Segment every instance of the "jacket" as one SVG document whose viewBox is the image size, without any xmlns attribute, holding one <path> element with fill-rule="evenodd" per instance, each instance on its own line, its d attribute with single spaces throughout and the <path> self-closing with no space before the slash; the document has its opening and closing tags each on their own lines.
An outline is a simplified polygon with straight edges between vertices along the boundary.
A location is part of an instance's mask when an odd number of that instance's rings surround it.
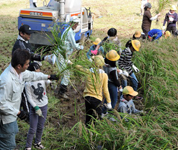
<svg viewBox="0 0 178 150">
<path fill-rule="evenodd" d="M 171 27 L 175 26 L 176 28 L 176 23 L 178 18 L 177 17 L 177 13 L 172 13 L 172 14 L 169 12 L 168 12 L 165 17 L 163 24 L 164 27 L 167 21 L 167 28 L 168 26 Z M 170 16 L 171 17 L 175 20 L 171 21 L 169 20 Z"/>
<path fill-rule="evenodd" d="M 5 124 L 10 123 L 15 121 L 19 112 L 21 100 L 21 95 L 23 91 L 25 84 L 25 82 L 31 81 L 42 80 L 47 80 L 49 76 L 39 72 L 31 72 L 27 70 L 18 75 L 14 68 L 10 65 L 9 65 L 0 76 L 0 121 L 2 121 L 4 125 Z"/>
</svg>

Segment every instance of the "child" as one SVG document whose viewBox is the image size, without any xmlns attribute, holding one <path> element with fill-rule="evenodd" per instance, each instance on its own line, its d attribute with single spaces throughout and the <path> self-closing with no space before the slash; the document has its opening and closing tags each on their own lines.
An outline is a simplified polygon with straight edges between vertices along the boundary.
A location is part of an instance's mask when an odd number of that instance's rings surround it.
<svg viewBox="0 0 178 150">
<path fill-rule="evenodd" d="M 88 128 L 92 118 L 92 115 L 95 119 L 96 117 L 94 110 L 95 110 L 100 120 L 102 109 L 102 105 L 101 107 L 103 96 L 103 92 L 107 102 L 106 106 L 108 109 L 112 109 L 110 97 L 108 89 L 108 77 L 107 75 L 102 68 L 104 65 L 104 59 L 102 56 L 98 55 L 94 57 L 94 65 L 96 66 L 90 69 L 85 69 L 81 66 L 80 65 L 74 66 L 78 69 L 86 73 L 87 73 L 88 77 L 87 77 L 85 89 L 83 94 L 85 99 L 86 115 L 86 119 L 85 123 Z"/>
<path fill-rule="evenodd" d="M 116 65 L 116 61 L 119 60 L 120 56 L 118 54 L 115 50 L 111 50 L 106 54 L 105 63 L 107 64 L 104 68 L 105 71 L 108 75 L 108 87 L 110 95 L 112 108 L 115 108 L 116 102 L 117 104 L 118 96 L 118 88 L 120 88 L 120 84 L 118 80 L 118 74 Z M 105 108 L 103 108 L 103 113 L 105 113 Z"/>
<path fill-rule="evenodd" d="M 138 39 L 138 40 L 141 39 L 146 39 L 146 38 L 145 34 L 140 32 L 141 31 L 135 31 L 135 33 L 134 33 L 132 38 L 133 40 Z"/>
<path fill-rule="evenodd" d="M 104 50 L 102 46 L 99 47 L 98 51 L 93 51 L 95 50 L 97 45 L 101 42 L 101 39 L 100 38 L 96 38 L 94 42 L 92 43 L 95 45 L 92 45 L 87 53 L 87 58 L 92 62 L 91 56 L 94 55 L 98 55 L 98 53 L 101 54 L 105 55 L 104 54 Z"/>
<path fill-rule="evenodd" d="M 27 82 L 25 85 L 25 89 L 27 96 L 28 101 L 31 105 L 30 110 L 30 128 L 27 135 L 26 150 L 31 150 L 33 137 L 36 132 L 36 137 L 34 147 L 38 149 L 42 149 L 46 148 L 41 144 L 41 139 L 43 131 L 44 125 L 46 118 L 47 114 L 47 110 L 48 98 L 46 94 L 46 85 L 44 84 L 49 84 L 50 82 L 50 80 L 44 81 L 46 80 L 42 80 L 38 81 L 32 82 Z M 34 62 L 32 63 L 31 63 L 28 69 L 28 70 L 38 72 L 40 72 L 40 67 L 38 63 Z M 57 80 L 59 78 L 55 77 L 53 79 L 53 80 Z M 52 75 L 54 76 L 56 75 Z"/>
<path fill-rule="evenodd" d="M 128 77 L 129 76 L 131 80 L 132 84 L 134 90 L 137 91 L 138 83 L 138 81 L 132 69 L 133 68 L 135 72 L 139 72 L 139 69 L 135 66 L 131 60 L 134 52 L 137 51 L 139 51 L 140 47 L 141 46 L 140 41 L 136 40 L 129 40 L 126 44 L 126 48 L 122 51 L 121 56 L 118 62 L 119 66 L 119 68 L 123 70 L 124 74 Z M 126 85 L 127 87 L 127 80 L 124 80 L 123 83 L 123 89 Z"/>
<path fill-rule="evenodd" d="M 120 101 L 118 111 L 123 113 L 134 114 L 143 112 L 144 111 L 140 111 L 136 109 L 134 103 L 132 99 L 137 95 L 138 95 L 138 92 L 134 91 L 132 87 L 130 86 L 126 86 L 123 90 L 123 97 Z"/>
<path fill-rule="evenodd" d="M 169 36 L 170 38 L 171 33 L 168 31 L 165 32 L 164 30 L 157 29 L 153 29 L 149 31 L 148 34 L 148 40 L 151 41 L 157 40 L 160 39 L 164 34 L 164 36 L 166 40 Z"/>
</svg>

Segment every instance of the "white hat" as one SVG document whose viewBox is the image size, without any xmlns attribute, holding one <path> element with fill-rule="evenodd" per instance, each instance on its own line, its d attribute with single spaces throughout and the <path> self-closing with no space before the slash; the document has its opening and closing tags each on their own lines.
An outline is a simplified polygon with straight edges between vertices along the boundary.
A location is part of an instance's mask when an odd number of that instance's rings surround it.
<svg viewBox="0 0 178 150">
<path fill-rule="evenodd" d="M 74 22 L 79 23 L 80 21 L 80 20 L 77 16 L 73 16 L 70 18 L 70 22 Z"/>
</svg>

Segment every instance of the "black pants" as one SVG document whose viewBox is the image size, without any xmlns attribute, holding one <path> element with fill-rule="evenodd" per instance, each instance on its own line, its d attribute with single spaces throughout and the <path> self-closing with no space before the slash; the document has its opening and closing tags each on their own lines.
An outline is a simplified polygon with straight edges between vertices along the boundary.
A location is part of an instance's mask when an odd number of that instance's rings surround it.
<svg viewBox="0 0 178 150">
<path fill-rule="evenodd" d="M 142 25 L 142 30 L 146 37 L 147 37 L 148 33 L 150 30 L 149 28 L 144 28 Z"/>
<path fill-rule="evenodd" d="M 168 31 L 174 35 L 175 35 L 176 30 L 176 26 L 170 26 L 172 27 L 168 26 L 167 27 L 166 31 Z"/>
<path fill-rule="evenodd" d="M 85 123 L 88 128 L 89 123 L 90 124 L 92 117 L 100 119 L 101 118 L 102 108 L 101 103 L 102 105 L 102 101 L 99 100 L 93 97 L 88 96 L 86 97 L 85 98 L 86 115 L 86 119 Z"/>
</svg>

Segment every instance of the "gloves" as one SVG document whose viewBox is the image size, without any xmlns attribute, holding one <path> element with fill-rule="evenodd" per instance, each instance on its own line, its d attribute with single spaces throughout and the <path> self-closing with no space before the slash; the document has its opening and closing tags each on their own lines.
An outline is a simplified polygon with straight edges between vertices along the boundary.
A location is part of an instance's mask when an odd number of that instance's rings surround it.
<svg viewBox="0 0 178 150">
<path fill-rule="evenodd" d="M 50 75 L 50 78 L 47 79 L 51 80 L 59 80 L 59 77 L 56 75 Z"/>
<path fill-rule="evenodd" d="M 90 57 L 89 61 L 92 62 L 92 59 Z"/>
<path fill-rule="evenodd" d="M 27 118 L 27 113 L 25 111 L 21 111 L 20 114 L 16 115 L 22 120 L 23 120 Z"/>
<path fill-rule="evenodd" d="M 134 65 L 132 65 L 133 68 L 135 72 L 139 72 L 139 69 Z"/>
<path fill-rule="evenodd" d="M 82 46 L 81 44 L 80 49 L 83 50 L 84 48 L 83 44 Z"/>
<path fill-rule="evenodd" d="M 35 106 L 34 109 L 35 109 L 35 113 L 39 116 L 43 116 L 42 113 L 41 109 L 37 106 Z"/>
<path fill-rule="evenodd" d="M 98 51 L 99 50 L 91 50 L 91 52 L 93 55 L 97 55 Z"/>
<path fill-rule="evenodd" d="M 120 69 L 118 69 L 118 73 L 121 74 L 124 72 Z"/>
<path fill-rule="evenodd" d="M 167 28 L 164 26 L 163 25 L 162 30 L 165 30 Z"/>
<path fill-rule="evenodd" d="M 107 103 L 106 106 L 107 109 L 112 109 L 112 107 L 111 103 Z"/>
<path fill-rule="evenodd" d="M 129 73 L 125 70 L 123 70 L 122 74 L 126 76 L 127 78 L 129 75 Z"/>
<path fill-rule="evenodd" d="M 175 18 L 169 17 L 169 20 L 171 23 L 174 19 Z"/>
</svg>

